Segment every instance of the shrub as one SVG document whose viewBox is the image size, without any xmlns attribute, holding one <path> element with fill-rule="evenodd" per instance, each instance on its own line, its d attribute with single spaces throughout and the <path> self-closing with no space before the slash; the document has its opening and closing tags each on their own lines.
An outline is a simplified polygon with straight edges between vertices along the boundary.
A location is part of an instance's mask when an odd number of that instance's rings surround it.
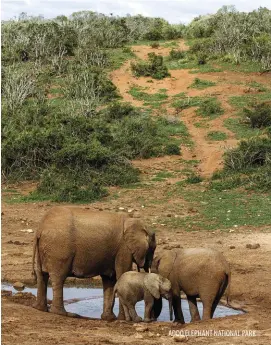
<svg viewBox="0 0 271 345">
<path fill-rule="evenodd" d="M 222 110 L 221 103 L 215 98 L 210 98 L 206 100 L 205 100 L 201 103 L 197 113 L 204 116 L 212 116 L 219 115 L 223 113 L 223 108 Z"/>
<path fill-rule="evenodd" d="M 172 143 L 173 144 L 169 144 L 165 147 L 164 152 L 167 155 L 180 155 L 181 152 L 180 149 L 179 145 Z"/>
<path fill-rule="evenodd" d="M 271 103 L 269 102 L 264 102 L 260 103 L 253 104 L 248 108 L 244 108 L 243 112 L 245 116 L 249 119 L 251 127 L 254 128 L 258 128 L 271 126 Z"/>
<path fill-rule="evenodd" d="M 175 139 L 171 139 L 165 129 L 158 120 L 126 103 L 115 103 L 100 111 L 94 110 L 91 118 L 79 113 L 75 115 L 71 109 L 67 110 L 63 107 L 62 112 L 57 106 L 48 102 L 38 103 L 31 100 L 12 116 L 6 109 L 2 115 L 2 170 L 4 178 L 10 180 L 19 180 L 30 179 L 39 180 L 37 192 L 53 200 L 66 202 L 91 201 L 106 195 L 105 186 L 129 184 L 138 181 L 139 172 L 130 164 L 130 159 L 139 158 L 146 158 L 166 154 L 173 154 L 173 144 Z"/>
<path fill-rule="evenodd" d="M 156 42 L 151 44 L 151 48 L 156 49 L 160 47 L 160 44 Z"/>
<path fill-rule="evenodd" d="M 163 61 L 163 57 L 155 54 L 156 53 L 149 53 L 148 56 L 148 62 L 131 63 L 131 68 L 134 75 L 138 77 L 141 76 L 150 76 L 154 78 L 155 79 L 162 79 L 170 75 L 167 68 L 164 64 Z"/>
<path fill-rule="evenodd" d="M 193 173 L 193 174 L 190 175 L 186 180 L 187 183 L 191 184 L 195 184 L 199 183 L 203 181 L 203 178 L 199 175 Z"/>
<path fill-rule="evenodd" d="M 271 164 L 271 137 L 256 137 L 249 140 L 240 142 L 237 148 L 230 150 L 225 153 L 224 166 L 226 170 L 241 171 L 248 169 Z"/>
<path fill-rule="evenodd" d="M 169 54 L 169 60 L 178 60 L 182 59 L 186 57 L 186 53 L 184 51 L 180 50 L 171 49 L 170 53 Z"/>
</svg>

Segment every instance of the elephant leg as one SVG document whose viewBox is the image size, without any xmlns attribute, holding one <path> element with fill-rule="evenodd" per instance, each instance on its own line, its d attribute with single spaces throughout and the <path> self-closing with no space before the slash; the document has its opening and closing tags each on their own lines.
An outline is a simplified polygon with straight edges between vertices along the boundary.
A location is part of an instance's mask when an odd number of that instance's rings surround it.
<svg viewBox="0 0 271 345">
<path fill-rule="evenodd" d="M 50 275 L 51 283 L 52 283 L 53 295 L 53 299 L 50 311 L 52 313 L 65 316 L 75 317 L 79 317 L 77 314 L 73 313 L 67 312 L 64 307 L 63 294 L 63 287 L 65 279 L 61 276 L 57 274 L 52 274 L 54 275 Z"/>
<path fill-rule="evenodd" d="M 36 309 L 47 312 L 48 311 L 47 300 L 47 288 L 49 276 L 49 274 L 45 272 L 38 271 L 37 274 L 37 299 L 34 305 L 32 306 Z"/>
<path fill-rule="evenodd" d="M 129 308 L 129 313 L 132 319 L 132 321 L 137 322 L 141 322 L 142 320 L 142 318 L 138 316 L 135 309 L 135 305 L 129 304 L 127 304 L 128 310 Z"/>
<path fill-rule="evenodd" d="M 116 282 L 115 276 L 114 278 L 110 278 L 107 276 L 101 275 L 103 284 L 103 297 L 104 295 L 103 304 L 103 312 L 101 316 L 102 319 L 104 320 L 111 321 L 116 319 L 116 317 L 112 310 L 111 309 L 111 302 L 114 297 L 113 294 L 114 286 Z"/>
<path fill-rule="evenodd" d="M 202 301 L 203 305 L 203 315 L 202 320 L 208 320 L 212 318 L 212 311 L 213 305 L 215 301 L 217 294 L 220 288 L 221 283 L 217 282 L 213 282 L 212 285 L 206 286 L 205 287 L 203 291 L 200 291 L 200 297 Z"/>
<path fill-rule="evenodd" d="M 228 280 L 226 278 L 222 283 L 218 292 L 214 300 L 211 311 L 211 318 L 213 318 L 214 313 L 217 306 L 226 289 L 228 284 Z"/>
<path fill-rule="evenodd" d="M 152 311 L 154 303 L 154 299 L 151 295 L 147 297 L 145 293 L 145 301 L 144 299 L 145 305 L 144 318 L 144 322 L 148 322 L 152 321 Z"/>
<path fill-rule="evenodd" d="M 128 307 L 126 305 L 121 297 L 119 297 L 119 301 L 122 305 L 124 310 L 125 316 L 125 320 L 127 321 L 131 321 L 131 318 Z"/>
<path fill-rule="evenodd" d="M 156 320 L 160 316 L 162 308 L 162 297 L 158 298 L 160 299 L 155 299 L 154 302 L 151 314 L 151 319 Z"/>
<path fill-rule="evenodd" d="M 184 321 L 183 312 L 182 314 L 181 304 L 180 291 L 177 292 L 179 293 L 173 293 L 173 299 L 172 301 L 173 307 L 175 318 L 174 322 L 179 322 L 183 324 L 185 323 Z"/>
<path fill-rule="evenodd" d="M 190 312 L 191 318 L 191 322 L 199 321 L 200 319 L 199 311 L 198 310 L 196 297 L 192 296 L 187 296 L 188 301 L 189 305 Z"/>
</svg>

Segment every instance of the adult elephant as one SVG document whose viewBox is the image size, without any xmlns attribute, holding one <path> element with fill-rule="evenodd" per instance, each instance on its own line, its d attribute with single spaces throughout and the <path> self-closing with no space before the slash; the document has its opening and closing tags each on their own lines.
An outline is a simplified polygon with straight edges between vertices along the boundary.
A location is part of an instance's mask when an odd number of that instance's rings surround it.
<svg viewBox="0 0 271 345">
<path fill-rule="evenodd" d="M 168 251 L 164 250 L 156 254 L 152 266 L 152 272 L 157 273 L 169 279 L 172 285 L 173 297 L 173 308 L 176 322 L 184 323 L 184 319 L 181 307 L 180 291 L 183 291 L 187 296 L 191 317 L 191 322 L 200 320 L 196 297 L 200 297 L 203 304 L 203 321 L 212 318 L 218 303 L 230 282 L 230 276 L 231 274 L 229 265 L 222 253 L 210 248 L 187 248 L 185 249 L 177 249 Z M 155 319 L 160 315 L 162 307 L 162 298 L 155 300 L 153 311 Z"/>
<path fill-rule="evenodd" d="M 37 280 L 37 300 L 34 306 L 37 310 L 47 311 L 47 287 L 49 276 L 51 281 L 53 292 L 53 299 L 50 311 L 57 314 L 69 316 L 76 316 L 76 314 L 66 312 L 63 302 L 63 285 L 67 277 L 88 278 L 100 275 L 102 279 L 104 296 L 102 319 L 107 320 L 116 319 L 110 308 L 110 303 L 112 299 L 113 289 L 117 279 L 125 272 L 131 270 L 133 261 L 146 271 L 150 269 L 156 245 L 154 232 L 148 231 L 140 219 L 131 218 L 124 214 L 105 212 L 95 212 L 77 207 L 54 207 L 43 218 L 35 237 L 33 257 L 33 273 Z M 122 306 L 120 306 L 119 320 L 125 318 Z M 35 257 L 37 257 L 35 271 Z"/>
</svg>

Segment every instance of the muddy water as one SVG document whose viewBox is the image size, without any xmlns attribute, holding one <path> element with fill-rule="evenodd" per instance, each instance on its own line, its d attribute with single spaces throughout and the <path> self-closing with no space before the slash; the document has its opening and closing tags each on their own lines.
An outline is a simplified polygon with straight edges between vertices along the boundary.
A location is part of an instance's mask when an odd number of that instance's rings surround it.
<svg viewBox="0 0 271 345">
<path fill-rule="evenodd" d="M 95 318 L 100 318 L 103 306 L 103 290 L 100 288 L 86 288 L 64 287 L 64 299 L 65 307 L 67 311 L 76 313 L 80 315 Z M 218 304 L 214 316 L 216 318 L 225 316 L 243 314 L 243 311 L 232 309 Z M 158 320 L 161 321 L 169 321 L 169 310 L 167 301 L 163 299 L 163 308 L 160 316 Z M 182 299 L 182 308 L 184 315 L 185 322 L 190 322 L 190 317 L 189 308 L 187 300 Z M 144 302 L 142 301 L 137 303 L 136 308 L 138 314 L 143 318 L 144 312 Z M 17 291 L 10 285 L 6 284 L 2 284 L 2 290 L 7 290 L 17 294 Z M 35 288 L 25 288 L 22 292 L 29 292 L 36 295 L 37 291 Z M 119 302 L 117 297 L 115 301 L 114 312 L 117 316 L 118 313 L 118 308 Z M 52 288 L 48 287 L 48 299 L 52 299 Z M 202 315 L 202 303 L 198 301 L 198 307 L 201 317 Z"/>
</svg>

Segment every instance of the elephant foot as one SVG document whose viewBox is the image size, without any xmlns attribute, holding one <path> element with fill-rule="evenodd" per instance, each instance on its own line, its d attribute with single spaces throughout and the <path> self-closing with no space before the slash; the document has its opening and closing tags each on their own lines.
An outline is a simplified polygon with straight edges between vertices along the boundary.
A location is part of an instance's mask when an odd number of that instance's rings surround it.
<svg viewBox="0 0 271 345">
<path fill-rule="evenodd" d="M 144 322 L 149 323 L 155 321 L 156 321 L 156 319 L 144 318 Z"/>
<path fill-rule="evenodd" d="M 101 318 L 103 320 L 108 321 L 112 321 L 116 320 L 116 317 L 114 313 L 102 313 Z"/>
<path fill-rule="evenodd" d="M 119 313 L 118 318 L 116 319 L 121 320 L 126 320 L 127 321 L 125 317 L 125 314 L 123 313 Z M 130 320 L 129 319 L 129 321 L 130 321 Z"/>
<path fill-rule="evenodd" d="M 137 316 L 132 320 L 137 323 L 139 322 L 142 322 L 143 321 L 141 317 Z"/>
<path fill-rule="evenodd" d="M 41 304 L 37 302 L 33 304 L 33 308 L 34 308 L 41 311 L 48 312 L 48 308 L 47 304 L 45 305 L 46 304 Z"/>
<path fill-rule="evenodd" d="M 174 323 L 178 323 L 185 324 L 184 320 L 183 319 L 179 320 L 181 319 L 176 319 L 175 318 Z"/>
<path fill-rule="evenodd" d="M 49 311 L 54 314 L 70 317 L 76 318 L 80 318 L 80 315 L 79 315 L 75 313 L 68 312 L 63 308 L 58 308 L 52 305 L 51 306 L 51 307 Z"/>
</svg>

